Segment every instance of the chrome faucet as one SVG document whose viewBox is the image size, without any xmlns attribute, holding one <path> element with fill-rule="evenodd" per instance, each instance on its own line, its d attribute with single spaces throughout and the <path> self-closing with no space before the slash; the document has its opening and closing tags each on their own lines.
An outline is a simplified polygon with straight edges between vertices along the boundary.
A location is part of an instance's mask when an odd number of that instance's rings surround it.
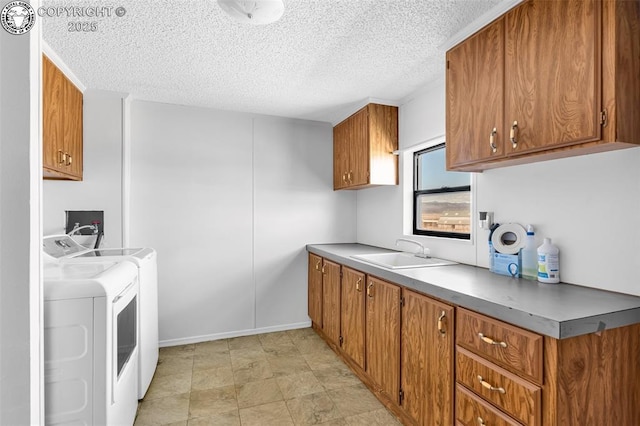
<svg viewBox="0 0 640 426">
<path fill-rule="evenodd" d="M 415 244 L 419 246 L 420 250 L 416 253 L 415 252 L 415 256 L 423 258 L 430 258 L 430 251 L 427 247 L 426 249 L 423 244 L 417 241 L 409 239 L 402 238 L 398 238 L 396 241 L 396 246 L 398 246 L 400 242 L 406 242 Z"/>
</svg>

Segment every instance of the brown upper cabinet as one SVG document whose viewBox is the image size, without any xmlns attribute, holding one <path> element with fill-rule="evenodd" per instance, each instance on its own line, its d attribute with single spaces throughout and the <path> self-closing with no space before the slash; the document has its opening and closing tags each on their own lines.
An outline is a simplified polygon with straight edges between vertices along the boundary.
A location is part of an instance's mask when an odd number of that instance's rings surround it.
<svg viewBox="0 0 640 426">
<path fill-rule="evenodd" d="M 505 166 L 637 146 L 640 138 L 640 1 L 598 0 L 581 0 L 553 1 L 529 0 L 506 14 L 447 52 L 446 111 L 447 168 L 451 170 L 476 171 Z"/>
<path fill-rule="evenodd" d="M 83 93 L 43 54 L 43 175 L 45 179 L 83 180 Z"/>
<path fill-rule="evenodd" d="M 374 104 L 369 104 L 334 127 L 334 190 L 343 189 L 355 189 L 380 185 L 398 185 L 398 157 L 392 153 L 398 149 L 398 111 L 397 107 Z"/>
</svg>

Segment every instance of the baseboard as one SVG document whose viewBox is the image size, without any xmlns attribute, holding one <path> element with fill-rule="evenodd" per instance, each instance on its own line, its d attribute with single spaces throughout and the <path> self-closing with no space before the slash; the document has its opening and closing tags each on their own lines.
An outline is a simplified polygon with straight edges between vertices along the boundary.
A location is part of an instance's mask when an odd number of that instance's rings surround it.
<svg viewBox="0 0 640 426">
<path fill-rule="evenodd" d="M 166 347 L 197 343 L 208 341 L 221 340 L 221 339 L 239 337 L 274 332 L 290 330 L 302 328 L 306 328 L 311 326 L 311 321 L 306 321 L 304 322 L 274 326 L 252 329 L 241 330 L 214 334 L 189 337 L 186 338 L 163 340 L 159 342 L 159 347 Z"/>
</svg>

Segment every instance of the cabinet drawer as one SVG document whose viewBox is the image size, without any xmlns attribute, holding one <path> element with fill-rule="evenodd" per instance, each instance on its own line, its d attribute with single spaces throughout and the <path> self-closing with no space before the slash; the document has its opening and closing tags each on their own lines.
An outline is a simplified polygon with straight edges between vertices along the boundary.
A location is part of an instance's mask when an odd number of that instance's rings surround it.
<svg viewBox="0 0 640 426">
<path fill-rule="evenodd" d="M 543 359 L 543 338 L 539 335 L 500 321 L 460 308 L 457 310 L 456 329 L 456 344 L 480 355 L 511 371 L 542 385 Z"/>
<path fill-rule="evenodd" d="M 522 424 L 516 421 L 495 408 L 459 384 L 456 387 L 456 419 L 457 425 L 464 426 L 522 426 Z"/>
<path fill-rule="evenodd" d="M 458 347 L 456 361 L 456 375 L 457 381 L 495 405 L 521 422 L 530 426 L 540 425 L 541 411 L 541 388 L 507 371 L 462 348 Z"/>
</svg>

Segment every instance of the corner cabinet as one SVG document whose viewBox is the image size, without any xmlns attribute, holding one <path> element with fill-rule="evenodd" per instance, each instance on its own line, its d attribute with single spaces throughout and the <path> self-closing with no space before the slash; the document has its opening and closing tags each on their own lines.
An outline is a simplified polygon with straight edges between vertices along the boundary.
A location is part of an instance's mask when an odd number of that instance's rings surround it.
<svg viewBox="0 0 640 426">
<path fill-rule="evenodd" d="M 369 104 L 345 120 L 334 127 L 334 190 L 345 189 L 354 189 L 380 185 L 398 185 L 398 157 L 392 153 L 398 149 L 398 111 L 397 107 L 374 104 Z"/>
<path fill-rule="evenodd" d="M 50 179 L 83 180 L 83 93 L 43 54 L 42 80 L 43 100 L 43 178 Z"/>
<path fill-rule="evenodd" d="M 631 147 L 640 144 L 640 54 L 640 0 L 574 0 L 560 1 L 528 0 L 447 52 L 446 110 L 447 168 L 451 170 L 478 171 L 491 168 Z"/>
</svg>

